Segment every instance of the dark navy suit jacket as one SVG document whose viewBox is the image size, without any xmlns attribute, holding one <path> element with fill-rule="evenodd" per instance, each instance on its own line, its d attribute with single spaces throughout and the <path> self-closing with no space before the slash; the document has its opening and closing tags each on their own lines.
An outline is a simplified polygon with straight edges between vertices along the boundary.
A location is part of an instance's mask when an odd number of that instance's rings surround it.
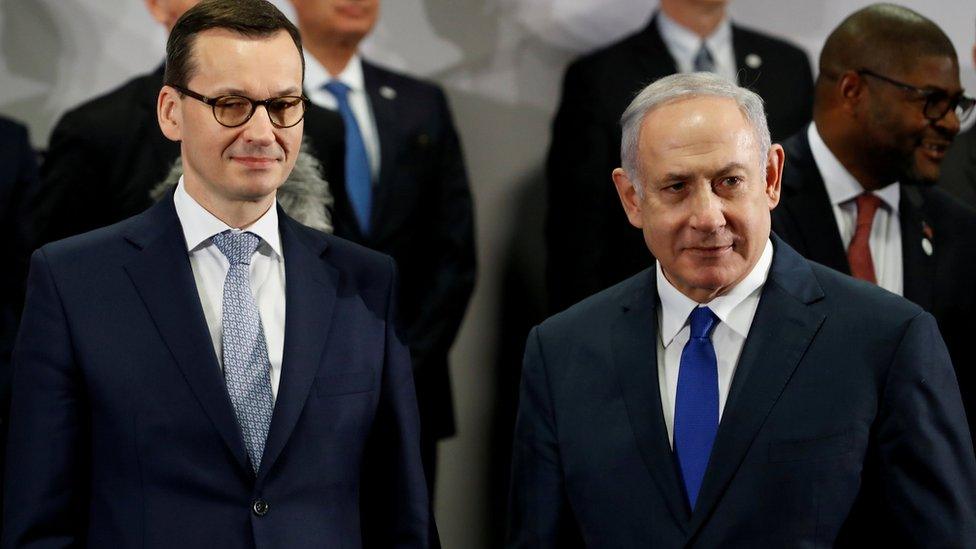
<svg viewBox="0 0 976 549">
<path fill-rule="evenodd" d="M 208 332 L 185 247 L 185 240 L 170 196 L 150 209 L 121 223 L 43 247 L 33 256 L 25 314 L 16 349 L 6 492 L 4 547 L 257 547 L 427 547 L 429 512 L 419 450 L 419 426 L 408 352 L 394 331 L 395 275 L 392 259 L 299 225 L 279 210 L 286 283 L 285 345 L 280 385 L 260 471 L 252 472 Z"/>
<path fill-rule="evenodd" d="M 531 548 L 730 547 L 818 547 L 851 546 L 976 547 L 976 464 L 954 374 L 933 317 L 905 299 L 805 260 L 775 236 L 773 264 L 735 373 L 695 510 L 689 511 L 662 414 L 657 365 L 658 302 L 654 271 L 647 270 L 582 302 L 535 328 L 529 335 L 515 439 L 511 507 L 510 547 Z"/>
</svg>

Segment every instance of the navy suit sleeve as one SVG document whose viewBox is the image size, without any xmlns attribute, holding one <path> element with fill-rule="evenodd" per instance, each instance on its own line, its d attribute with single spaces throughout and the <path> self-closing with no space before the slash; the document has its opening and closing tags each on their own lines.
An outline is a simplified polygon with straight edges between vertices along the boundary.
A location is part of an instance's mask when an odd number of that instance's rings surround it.
<svg viewBox="0 0 976 549">
<path fill-rule="evenodd" d="M 899 345 L 888 377 L 877 426 L 880 500 L 887 515 L 880 518 L 891 538 L 901 545 L 919 547 L 976 547 L 976 462 L 957 383 L 948 354 L 933 316 L 922 312 L 911 321 Z"/>
<path fill-rule="evenodd" d="M 426 281 L 430 286 L 422 292 L 424 301 L 419 318 L 409 326 L 407 337 L 417 367 L 428 356 L 443 356 L 447 354 L 457 334 L 474 286 L 476 269 L 473 203 L 459 139 L 444 92 L 437 88 L 437 118 L 443 122 L 436 155 L 437 166 L 434 171 L 436 180 L 432 182 L 432 199 L 430 246 L 438 252 L 435 264 L 429 267 L 430 276 Z"/>
<path fill-rule="evenodd" d="M 565 491 L 554 410 L 549 387 L 549 382 L 538 327 L 531 331 L 526 346 L 518 411 L 513 446 L 512 476 L 510 490 L 508 548 L 567 548 L 584 546 L 572 518 Z"/>
<path fill-rule="evenodd" d="M 13 395 L 8 440 L 5 479 L 3 548 L 28 546 L 37 548 L 79 546 L 84 544 L 88 497 L 89 411 L 82 389 L 82 379 L 74 356 L 64 308 L 43 249 L 32 256 L 25 311 L 14 355 Z"/>
<path fill-rule="evenodd" d="M 364 548 L 428 548 L 432 543 L 430 536 L 432 519 L 421 460 L 419 441 L 420 425 L 409 353 L 396 330 L 396 268 L 390 258 L 389 294 L 387 300 L 385 362 L 382 375 L 380 400 L 365 452 L 361 483 L 361 514 Z"/>
</svg>

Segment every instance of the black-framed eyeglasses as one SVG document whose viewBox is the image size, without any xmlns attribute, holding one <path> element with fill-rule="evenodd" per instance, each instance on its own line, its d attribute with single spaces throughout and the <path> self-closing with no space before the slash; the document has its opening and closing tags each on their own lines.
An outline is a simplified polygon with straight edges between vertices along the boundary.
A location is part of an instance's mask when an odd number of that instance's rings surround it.
<svg viewBox="0 0 976 549">
<path fill-rule="evenodd" d="M 288 128 L 296 125 L 303 119 L 308 101 L 308 97 L 290 95 L 258 100 L 239 95 L 224 95 L 212 98 L 203 95 L 178 85 L 167 84 L 171 87 L 188 96 L 211 106 L 214 117 L 219 124 L 231 128 L 241 126 L 250 120 L 258 106 L 264 106 L 271 122 L 276 128 Z"/>
<path fill-rule="evenodd" d="M 921 88 L 899 81 L 877 73 L 869 69 L 863 68 L 856 71 L 859 75 L 870 76 L 913 93 L 919 98 L 926 100 L 923 109 L 923 115 L 928 119 L 934 121 L 942 119 L 950 110 L 954 110 L 960 121 L 966 120 L 973 111 L 976 100 L 961 93 L 951 97 L 946 90 Z"/>
</svg>

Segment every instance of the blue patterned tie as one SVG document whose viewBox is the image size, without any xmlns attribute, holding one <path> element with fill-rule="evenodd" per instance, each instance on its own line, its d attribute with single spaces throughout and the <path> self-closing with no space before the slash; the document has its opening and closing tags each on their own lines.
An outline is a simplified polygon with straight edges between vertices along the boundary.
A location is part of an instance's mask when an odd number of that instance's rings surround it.
<svg viewBox="0 0 976 549">
<path fill-rule="evenodd" d="M 674 433 L 674 450 L 678 459 L 690 507 L 694 509 L 718 427 L 718 387 L 717 362 L 710 335 L 718 320 L 708 307 L 695 307 L 690 316 L 690 337 L 681 354 L 675 404 Z"/>
<path fill-rule="evenodd" d="M 705 43 L 703 41 L 693 60 L 694 66 L 694 70 L 697 72 L 714 72 L 715 70 L 714 60 Z"/>
<path fill-rule="evenodd" d="M 324 85 L 324 89 L 330 93 L 336 98 L 339 110 L 345 126 L 345 169 L 347 194 L 360 228 L 364 234 L 368 234 L 371 209 L 372 180 L 368 155 L 360 129 L 348 100 L 349 87 L 341 82 L 333 80 Z"/>
<path fill-rule="evenodd" d="M 270 381 L 270 364 L 265 336 L 259 312 L 250 287 L 250 261 L 260 242 L 259 237 L 249 232 L 226 231 L 213 237 L 212 241 L 229 261 L 230 265 L 224 284 L 222 306 L 222 340 L 224 375 L 228 391 L 243 437 L 250 460 L 255 473 L 259 470 L 272 415 L 274 404 Z"/>
</svg>

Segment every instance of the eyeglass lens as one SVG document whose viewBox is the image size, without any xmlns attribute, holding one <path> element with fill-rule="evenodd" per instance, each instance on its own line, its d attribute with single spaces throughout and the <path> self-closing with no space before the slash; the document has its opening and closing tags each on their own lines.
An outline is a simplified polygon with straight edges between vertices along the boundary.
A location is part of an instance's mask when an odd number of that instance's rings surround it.
<svg viewBox="0 0 976 549">
<path fill-rule="evenodd" d="M 239 96 L 225 96 L 217 99 L 213 106 L 214 113 L 219 123 L 231 127 L 238 126 L 246 122 L 253 113 L 256 105 L 246 98 Z M 274 125 L 281 127 L 290 127 L 298 123 L 304 115 L 304 105 L 301 97 L 293 96 L 284 96 L 270 101 L 266 106 L 268 114 Z"/>
<path fill-rule="evenodd" d="M 949 110 L 954 110 L 957 116 L 961 120 L 965 120 L 973 110 L 974 103 L 972 99 L 964 96 L 959 96 L 952 98 L 944 93 L 933 93 L 927 99 L 925 107 L 925 117 L 932 119 L 940 119 L 947 114 Z"/>
</svg>

